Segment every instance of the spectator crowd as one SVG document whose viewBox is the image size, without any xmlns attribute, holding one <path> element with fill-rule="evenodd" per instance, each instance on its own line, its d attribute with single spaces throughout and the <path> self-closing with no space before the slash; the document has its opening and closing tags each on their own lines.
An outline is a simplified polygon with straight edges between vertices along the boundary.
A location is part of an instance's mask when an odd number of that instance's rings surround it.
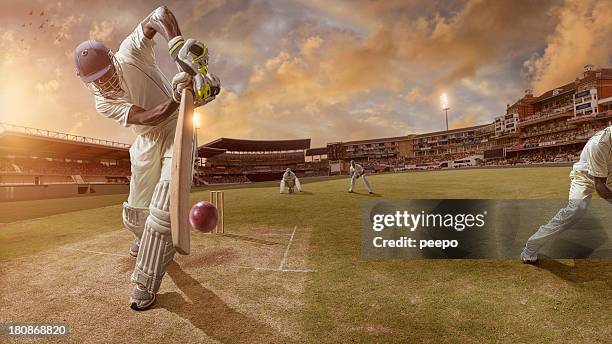
<svg viewBox="0 0 612 344">
<path fill-rule="evenodd" d="M 126 176 L 130 175 L 130 165 L 104 165 L 100 163 L 96 163 L 52 160 L 42 159 L 18 159 L 0 158 L 0 173 L 23 174 L 56 175 L 70 175 L 93 176 Z"/>
</svg>

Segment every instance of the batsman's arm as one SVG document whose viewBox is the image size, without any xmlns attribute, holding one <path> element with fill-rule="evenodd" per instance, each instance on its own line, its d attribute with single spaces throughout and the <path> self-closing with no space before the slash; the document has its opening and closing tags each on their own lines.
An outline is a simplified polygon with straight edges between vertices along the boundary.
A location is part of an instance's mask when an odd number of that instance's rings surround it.
<svg viewBox="0 0 612 344">
<path fill-rule="evenodd" d="M 147 16 L 141 23 L 144 35 L 151 40 L 158 31 L 168 41 L 174 37 L 181 35 L 181 32 L 174 14 L 165 6 L 161 6 L 156 9 Z"/>
<path fill-rule="evenodd" d="M 603 177 L 594 177 L 595 183 L 595 188 L 598 195 L 612 204 L 612 192 L 607 186 L 607 178 Z"/>
<path fill-rule="evenodd" d="M 135 105 L 132 105 L 128 114 L 127 124 L 133 124 L 150 126 L 154 126 L 161 123 L 176 111 L 180 104 L 175 102 L 171 99 L 169 99 L 148 110 L 146 110 Z"/>
</svg>

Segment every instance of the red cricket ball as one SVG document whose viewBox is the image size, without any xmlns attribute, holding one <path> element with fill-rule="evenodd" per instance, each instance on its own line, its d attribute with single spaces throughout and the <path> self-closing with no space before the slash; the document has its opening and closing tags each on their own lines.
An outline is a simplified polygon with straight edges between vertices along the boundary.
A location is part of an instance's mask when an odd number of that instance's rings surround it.
<svg viewBox="0 0 612 344">
<path fill-rule="evenodd" d="M 190 211 L 189 218 L 191 225 L 197 230 L 207 233 L 212 231 L 217 225 L 219 216 L 217 208 L 211 203 L 206 201 L 201 201 L 192 206 Z"/>
</svg>

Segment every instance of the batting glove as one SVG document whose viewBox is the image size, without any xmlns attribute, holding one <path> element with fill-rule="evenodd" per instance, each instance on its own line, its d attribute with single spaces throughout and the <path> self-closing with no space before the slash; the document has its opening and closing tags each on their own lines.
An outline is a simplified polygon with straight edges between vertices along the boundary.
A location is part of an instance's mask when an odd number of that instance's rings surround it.
<svg viewBox="0 0 612 344">
<path fill-rule="evenodd" d="M 195 107 L 202 106 L 215 99 L 220 92 L 221 87 L 219 78 L 211 73 L 208 73 L 204 76 L 200 75 L 196 75 L 193 79 L 194 99 L 194 103 Z"/>
<path fill-rule="evenodd" d="M 182 36 L 176 36 L 170 40 L 168 44 L 169 48 L 169 53 L 177 64 L 180 70 L 188 73 L 193 76 L 200 74 L 205 75 L 208 71 L 208 48 L 201 42 L 191 39 L 184 40 Z"/>
<path fill-rule="evenodd" d="M 172 86 L 173 92 L 172 96 L 174 101 L 177 103 L 181 102 L 182 93 L 183 89 L 188 88 L 186 87 L 191 87 L 192 83 L 192 76 L 185 72 L 179 72 L 173 77 L 172 82 Z"/>
</svg>

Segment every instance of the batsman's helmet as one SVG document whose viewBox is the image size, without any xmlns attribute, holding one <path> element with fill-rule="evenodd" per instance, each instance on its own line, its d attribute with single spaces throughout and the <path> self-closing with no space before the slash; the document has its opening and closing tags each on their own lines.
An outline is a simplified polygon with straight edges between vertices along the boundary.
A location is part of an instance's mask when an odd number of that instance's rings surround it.
<svg viewBox="0 0 612 344">
<path fill-rule="evenodd" d="M 77 74 L 83 82 L 94 94 L 108 98 L 116 98 L 122 94 L 118 72 L 120 68 L 111 50 L 102 43 L 95 40 L 89 40 L 83 42 L 76 47 L 74 57 Z M 103 83 L 101 78 L 106 75 L 110 75 L 104 78 Z M 111 75 L 106 73 L 112 72 Z"/>
</svg>

